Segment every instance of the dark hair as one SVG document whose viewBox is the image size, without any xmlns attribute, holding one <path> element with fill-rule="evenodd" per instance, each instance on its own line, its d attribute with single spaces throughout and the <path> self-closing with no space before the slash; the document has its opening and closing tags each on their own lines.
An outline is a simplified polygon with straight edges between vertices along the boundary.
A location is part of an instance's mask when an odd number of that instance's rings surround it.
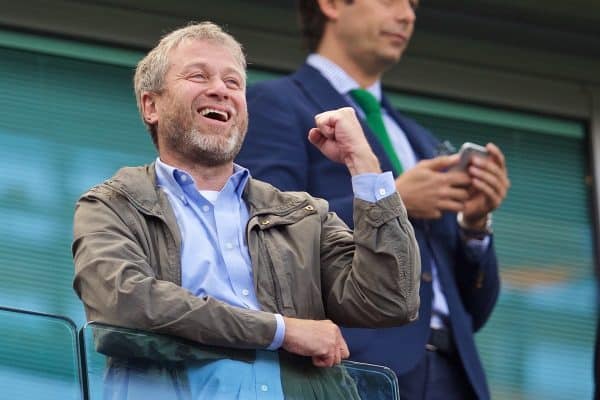
<svg viewBox="0 0 600 400">
<path fill-rule="evenodd" d="M 321 10 L 317 1 L 315 0 L 298 0 L 297 4 L 301 34 L 305 45 L 310 52 L 316 51 L 321 41 L 324 31 L 324 29 L 327 18 Z M 352 3 L 354 0 L 344 0 L 348 3 Z"/>
</svg>

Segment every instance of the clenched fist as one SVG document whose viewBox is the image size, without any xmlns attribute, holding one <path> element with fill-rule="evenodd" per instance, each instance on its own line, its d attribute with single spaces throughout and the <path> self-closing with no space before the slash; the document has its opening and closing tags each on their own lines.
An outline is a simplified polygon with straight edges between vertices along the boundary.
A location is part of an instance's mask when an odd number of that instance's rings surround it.
<svg viewBox="0 0 600 400">
<path fill-rule="evenodd" d="M 314 365 L 318 367 L 330 367 L 340 364 L 341 360 L 349 357 L 349 350 L 338 326 L 329 320 L 308 320 L 284 317 L 285 329 L 285 335 L 282 347 L 291 353 L 311 357 Z"/>
<path fill-rule="evenodd" d="M 315 116 L 315 121 L 316 127 L 311 129 L 308 134 L 309 141 L 314 145 L 328 158 L 333 161 L 345 164 L 348 168 L 351 175 L 355 175 L 363 173 L 380 173 L 379 161 L 372 151 L 369 144 L 365 138 L 364 133 L 353 108 L 349 107 L 344 107 L 339 109 L 324 112 Z"/>
</svg>

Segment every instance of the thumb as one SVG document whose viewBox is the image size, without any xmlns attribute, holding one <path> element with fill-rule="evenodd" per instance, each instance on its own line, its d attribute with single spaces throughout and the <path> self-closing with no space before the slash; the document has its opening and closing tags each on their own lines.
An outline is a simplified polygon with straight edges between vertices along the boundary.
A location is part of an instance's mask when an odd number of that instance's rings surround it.
<svg viewBox="0 0 600 400">
<path fill-rule="evenodd" d="M 318 147 L 320 146 L 325 139 L 320 129 L 316 128 L 311 128 L 309 131 L 308 136 L 308 140 L 314 145 Z"/>
<path fill-rule="evenodd" d="M 432 170 L 437 171 L 443 171 L 459 163 L 460 158 L 460 154 L 449 155 L 439 156 L 432 159 L 426 160 L 423 163 L 426 167 Z"/>
</svg>

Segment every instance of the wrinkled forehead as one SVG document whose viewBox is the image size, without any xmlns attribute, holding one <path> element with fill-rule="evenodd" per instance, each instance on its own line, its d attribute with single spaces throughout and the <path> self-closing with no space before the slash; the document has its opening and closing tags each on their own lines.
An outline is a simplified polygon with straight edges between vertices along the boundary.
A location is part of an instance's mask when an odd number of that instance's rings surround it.
<svg viewBox="0 0 600 400">
<path fill-rule="evenodd" d="M 184 38 L 178 43 L 173 46 L 168 53 L 169 68 L 175 64 L 183 65 L 196 62 L 203 60 L 206 62 L 214 61 L 218 55 L 224 53 L 230 55 L 235 67 L 241 75 L 246 76 L 246 68 L 244 56 L 241 49 L 237 43 L 228 40 L 224 38 L 198 38 L 191 37 Z"/>
</svg>

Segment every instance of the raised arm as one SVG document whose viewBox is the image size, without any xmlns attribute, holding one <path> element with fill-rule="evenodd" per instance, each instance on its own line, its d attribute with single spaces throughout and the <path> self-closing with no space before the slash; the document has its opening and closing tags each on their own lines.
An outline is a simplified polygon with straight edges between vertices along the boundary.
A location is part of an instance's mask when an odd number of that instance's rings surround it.
<svg viewBox="0 0 600 400">
<path fill-rule="evenodd" d="M 321 261 L 326 303 L 328 316 L 338 323 L 351 326 L 368 326 L 372 327 L 401 325 L 417 318 L 419 303 L 420 256 L 413 230 L 400 197 L 393 189 L 393 183 L 390 175 L 389 193 L 383 188 L 379 190 L 379 200 L 371 202 L 355 198 L 354 203 L 354 235 L 350 238 L 338 217 L 331 213 L 324 214 L 321 241 Z M 366 174 L 380 174 L 379 164 L 366 139 L 353 109 L 348 107 L 321 113 L 315 117 L 316 127 L 310 130 L 309 139 L 324 155 L 333 161 L 345 164 L 353 177 Z"/>
</svg>

